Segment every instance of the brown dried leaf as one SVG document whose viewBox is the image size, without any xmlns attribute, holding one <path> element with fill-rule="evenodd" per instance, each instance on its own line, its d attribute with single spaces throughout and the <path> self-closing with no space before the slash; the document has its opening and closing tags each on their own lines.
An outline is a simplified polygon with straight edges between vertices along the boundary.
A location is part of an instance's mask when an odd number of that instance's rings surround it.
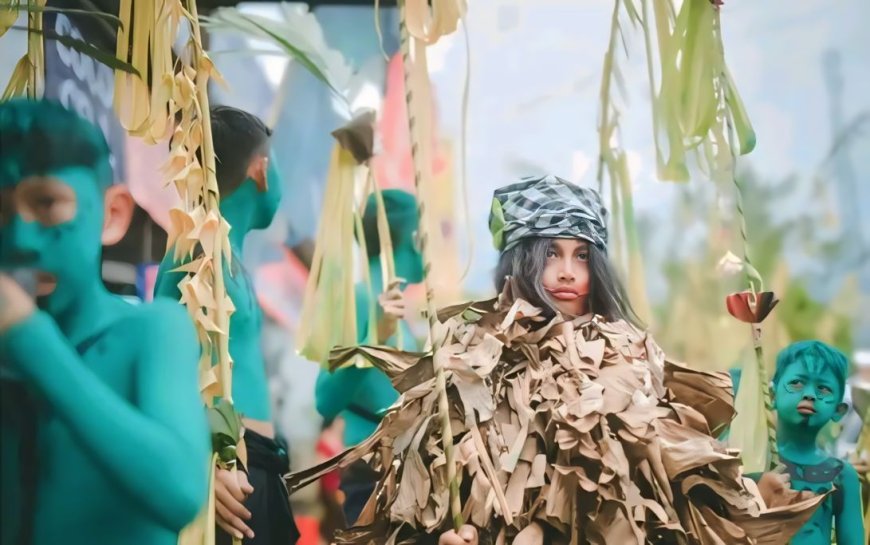
<svg viewBox="0 0 870 545">
<path fill-rule="evenodd" d="M 359 114 L 346 125 L 332 132 L 332 136 L 336 139 L 343 148 L 351 153 L 358 164 L 364 164 L 373 157 L 374 141 L 376 114 L 374 110 L 366 110 Z"/>
<path fill-rule="evenodd" d="M 544 535 L 543 528 L 537 523 L 531 523 L 520 532 L 516 536 L 513 541 L 513 545 L 544 545 Z"/>
<path fill-rule="evenodd" d="M 713 435 L 718 435 L 729 425 L 735 414 L 733 403 L 733 392 L 730 376 L 726 373 L 718 373 L 694 370 L 671 361 L 666 361 L 664 369 L 664 384 L 672 393 L 676 400 L 699 411 L 705 418 Z"/>
</svg>

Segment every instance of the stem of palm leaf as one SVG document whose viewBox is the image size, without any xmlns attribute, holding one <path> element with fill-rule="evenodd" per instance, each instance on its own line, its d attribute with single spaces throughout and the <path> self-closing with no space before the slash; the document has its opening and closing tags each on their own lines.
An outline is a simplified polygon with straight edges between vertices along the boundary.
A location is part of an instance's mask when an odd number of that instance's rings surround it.
<svg viewBox="0 0 870 545">
<path fill-rule="evenodd" d="M 408 117 L 415 186 L 419 202 L 419 225 L 418 229 L 420 248 L 424 264 L 424 284 L 426 292 L 427 313 L 433 354 L 437 353 L 443 340 L 438 333 L 438 322 L 430 280 L 431 260 L 431 249 L 428 242 L 428 223 L 424 195 L 425 186 L 430 182 L 423 173 L 430 170 L 424 163 L 429 158 L 421 150 L 421 132 L 429 127 L 421 127 L 416 114 L 418 107 L 427 107 L 429 104 L 418 106 L 417 102 L 421 89 L 416 89 L 414 73 L 415 68 L 425 68 L 425 46 L 420 42 L 414 42 L 415 49 L 413 57 L 411 52 L 412 40 L 406 24 L 406 5 L 401 1 L 400 6 L 401 11 L 400 28 L 404 74 L 405 94 Z M 450 510 L 454 529 L 458 530 L 463 524 L 461 501 L 459 495 L 459 478 L 456 469 L 452 428 L 450 420 L 446 381 L 446 373 L 438 358 L 433 356 L 433 364 L 436 377 L 436 388 L 438 392 L 438 406 L 441 422 L 442 439 L 446 461 L 450 503 Z M 421 69 L 420 79 L 428 80 L 428 74 Z"/>
<path fill-rule="evenodd" d="M 775 418 L 768 374 L 766 368 L 761 337 L 762 331 L 760 322 L 751 325 L 751 334 L 757 366 L 758 377 L 761 390 L 760 394 L 764 402 L 768 442 L 768 462 L 771 469 L 779 465 L 779 455 L 776 437 Z M 745 270 L 752 270 L 749 248 L 749 243 L 744 208 L 742 189 L 736 170 L 737 153 L 734 147 L 735 138 L 731 117 L 726 115 L 728 140 L 731 157 L 731 174 L 735 190 L 736 209 L 739 220 L 740 232 Z M 756 294 L 763 288 L 756 285 L 751 275 L 747 274 L 747 280 L 751 293 Z M 753 297 L 753 307 L 755 302 Z"/>
</svg>

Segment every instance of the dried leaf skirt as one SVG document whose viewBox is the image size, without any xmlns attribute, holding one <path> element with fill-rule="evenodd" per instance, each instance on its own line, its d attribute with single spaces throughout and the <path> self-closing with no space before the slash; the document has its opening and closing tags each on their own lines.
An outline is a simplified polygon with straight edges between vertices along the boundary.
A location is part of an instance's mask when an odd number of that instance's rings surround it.
<svg viewBox="0 0 870 545">
<path fill-rule="evenodd" d="M 448 391 L 465 519 L 482 530 L 483 542 L 515 544 L 783 544 L 808 519 L 819 497 L 768 511 L 752 482 L 742 477 L 740 459 L 714 438 L 733 418 L 731 381 L 726 374 L 698 372 L 667 360 L 651 336 L 624 322 L 607 322 L 600 318 L 543 321 L 538 310 L 521 300 L 505 303 L 504 294 L 500 303 L 495 300 L 445 309 L 441 314 L 443 344 L 436 357 L 448 372 Z M 308 484 L 324 472 L 365 458 L 382 476 L 356 525 L 335 538 L 337 543 L 378 544 L 425 543 L 450 526 L 445 463 L 431 355 L 405 353 L 382 348 L 362 347 L 335 352 L 336 363 L 360 353 L 389 375 L 402 396 L 369 439 L 322 465 L 287 477 L 291 490 Z"/>
</svg>

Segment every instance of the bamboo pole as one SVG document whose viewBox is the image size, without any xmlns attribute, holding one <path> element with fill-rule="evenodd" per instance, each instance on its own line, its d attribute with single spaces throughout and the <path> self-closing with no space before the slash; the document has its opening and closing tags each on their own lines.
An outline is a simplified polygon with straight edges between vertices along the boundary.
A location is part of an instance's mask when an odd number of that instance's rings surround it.
<svg viewBox="0 0 870 545">
<path fill-rule="evenodd" d="M 458 530 L 463 524 L 458 475 L 456 469 L 452 428 L 450 419 L 445 370 L 437 355 L 443 341 L 441 337 L 430 276 L 432 259 L 428 233 L 427 209 L 424 196 L 426 188 L 431 181 L 429 173 L 431 168 L 430 159 L 426 149 L 422 149 L 425 136 L 422 132 L 430 127 L 421 125 L 416 113 L 419 107 L 428 107 L 428 103 L 420 106 L 417 101 L 428 96 L 427 87 L 418 88 L 415 79 L 426 79 L 419 87 L 428 84 L 425 44 L 420 40 L 411 37 L 407 24 L 407 7 L 404 1 L 400 3 L 401 17 L 400 24 L 401 46 L 404 73 L 405 95 L 411 143 L 411 151 L 414 170 L 414 180 L 418 201 L 419 224 L 418 229 L 419 241 L 424 267 L 423 281 L 426 294 L 426 306 L 438 398 L 438 407 L 441 423 L 442 438 L 446 461 L 450 502 L 450 510 L 454 529 Z"/>
<path fill-rule="evenodd" d="M 765 363 L 762 342 L 762 329 L 760 323 L 750 323 L 754 355 L 756 359 L 758 378 L 765 410 L 768 450 L 768 464 L 772 469 L 779 464 L 779 453 L 776 438 L 775 416 L 768 374 Z M 743 205 L 742 188 L 735 171 L 736 157 L 733 151 L 733 140 L 731 136 L 731 124 L 729 119 L 728 123 L 729 133 L 729 142 L 732 147 L 732 178 L 735 190 L 736 204 L 742 247 L 743 259 L 746 270 L 752 270 L 748 236 Z M 756 287 L 751 275 L 747 274 L 746 277 L 751 293 L 756 294 L 762 290 L 761 286 Z M 750 303 L 754 308 L 755 302 L 755 296 Z"/>
</svg>

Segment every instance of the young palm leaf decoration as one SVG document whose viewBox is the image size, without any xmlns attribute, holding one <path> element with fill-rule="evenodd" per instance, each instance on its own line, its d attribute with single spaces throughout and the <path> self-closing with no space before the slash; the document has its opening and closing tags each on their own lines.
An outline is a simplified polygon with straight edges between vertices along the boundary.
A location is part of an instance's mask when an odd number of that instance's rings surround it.
<svg viewBox="0 0 870 545">
<path fill-rule="evenodd" d="M 181 298 L 194 322 L 201 347 L 200 372 L 201 393 L 214 421 L 239 422 L 232 407 L 232 362 L 228 348 L 230 315 L 235 310 L 225 288 L 224 271 L 229 269 L 231 254 L 228 237 L 230 227 L 220 214 L 207 89 L 209 78 L 221 79 L 203 48 L 195 0 L 157 0 L 150 2 L 119 0 L 120 23 L 116 54 L 119 61 L 130 64 L 138 75 L 116 70 L 115 108 L 122 125 L 130 132 L 154 143 L 170 135 L 170 156 L 165 168 L 167 183 L 174 185 L 181 198 L 181 208 L 171 210 L 168 248 L 174 248 L 174 260 L 184 263 L 178 270 L 187 274 L 179 284 Z M 213 481 L 215 464 L 235 471 L 237 459 L 245 460 L 240 425 L 229 425 L 221 428 L 221 448 L 213 455 L 209 502 L 200 517 L 180 534 L 180 543 L 206 545 L 214 544 L 215 508 Z M 182 23 L 190 28 L 190 37 L 183 54 L 173 61 L 172 46 Z M 222 404 L 214 408 L 215 400 L 219 395 Z"/>
<path fill-rule="evenodd" d="M 43 92 L 45 68 L 44 63 L 44 51 L 42 13 L 46 0 L 20 0 L 0 5 L 0 37 L 15 23 L 20 11 L 27 11 L 27 52 L 17 63 L 2 96 L 2 101 L 17 96 L 26 96 L 32 99 L 39 98 Z"/>
<path fill-rule="evenodd" d="M 614 84 L 621 88 L 622 77 L 617 56 L 619 44 L 624 42 L 622 27 L 620 22 L 621 6 L 627 11 L 631 23 L 635 26 L 641 22 L 632 2 L 637 0 L 615 0 L 611 20 L 611 28 L 608 48 L 605 54 L 600 92 L 599 121 L 599 160 L 597 176 L 599 191 L 603 193 L 604 179 L 609 181 L 611 197 L 611 212 L 614 218 L 613 239 L 609 252 L 617 263 L 622 263 L 623 274 L 628 280 L 629 295 L 640 317 L 648 320 L 652 315 L 648 301 L 643 271 L 643 261 L 634 214 L 632 195 L 632 185 L 626 151 L 620 145 L 619 111 L 616 106 L 612 91 Z"/>
<path fill-rule="evenodd" d="M 0 38 L 9 30 L 23 31 L 27 32 L 27 53 L 16 63 L 0 101 L 16 96 L 24 96 L 35 98 L 42 96 L 44 83 L 44 40 L 53 40 L 113 69 L 139 76 L 138 72 L 129 64 L 118 60 L 113 53 L 104 50 L 80 39 L 43 28 L 42 17 L 45 12 L 52 12 L 92 17 L 96 18 L 113 27 L 120 27 L 120 20 L 117 16 L 99 11 L 84 9 L 50 7 L 45 5 L 47 0 L 0 0 Z M 27 13 L 28 23 L 26 27 L 13 26 L 21 13 Z"/>
<path fill-rule="evenodd" d="M 388 223 L 381 194 L 374 181 L 370 160 L 373 154 L 375 116 L 373 111 L 366 111 L 332 134 L 337 141 L 333 148 L 311 270 L 306 288 L 298 338 L 300 354 L 326 367 L 332 348 L 356 345 L 359 339 L 356 321 L 356 307 L 352 261 L 354 239 L 361 245 L 361 255 L 368 255 L 360 217 L 368 198 L 362 200 L 362 206 L 356 205 L 355 196 L 360 169 L 366 169 L 367 191 L 373 192 L 377 201 L 378 229 L 385 289 L 396 278 Z M 368 327 L 364 343 L 368 345 L 377 345 L 376 327 Z M 361 268 L 372 302 L 375 299 L 366 264 Z M 368 307 L 370 325 L 376 323 L 376 307 L 372 304 Z M 360 366 L 370 366 L 363 358 L 355 358 L 349 363 Z"/>
<path fill-rule="evenodd" d="M 639 300 L 641 316 L 646 312 L 646 301 L 642 279 L 642 264 L 637 246 L 637 229 L 634 221 L 629 178 L 624 153 L 618 146 L 618 115 L 612 96 L 612 83 L 622 81 L 615 53 L 620 43 L 625 43 L 620 17 L 624 14 L 633 27 L 640 27 L 643 33 L 648 77 L 653 109 L 653 129 L 658 177 L 667 181 L 688 182 L 690 164 L 694 164 L 717 184 L 732 184 L 737 197 L 744 261 L 750 270 L 748 239 L 743 218 L 741 190 L 735 171 L 737 156 L 751 152 L 755 145 L 755 134 L 725 61 L 720 18 L 721 1 L 684 0 L 677 11 L 674 0 L 614 0 L 610 42 L 604 61 L 604 74 L 601 87 L 599 184 L 607 177 L 610 181 L 613 216 L 623 218 L 616 226 L 627 241 L 628 264 L 631 280 L 629 287 L 633 300 Z M 777 457 L 771 399 L 761 345 L 760 319 L 751 323 L 756 368 L 743 376 L 753 375 L 738 401 L 744 408 L 735 424 L 736 428 L 748 426 L 755 429 L 737 429 L 731 436 L 732 443 L 744 449 L 746 459 L 765 459 L 764 466 L 776 463 Z M 748 275 L 751 304 L 763 299 L 759 283 Z M 740 439 L 752 436 L 757 438 L 766 427 L 766 441 Z M 749 415 L 765 416 L 750 425 L 744 422 Z M 614 252 L 619 256 L 622 250 L 618 245 Z M 750 410 L 764 406 L 762 411 Z"/>
<path fill-rule="evenodd" d="M 357 333 L 353 273 L 354 218 L 355 214 L 354 192 L 357 162 L 349 151 L 336 142 L 332 152 L 312 264 L 306 288 L 298 335 L 300 353 L 308 359 L 325 365 L 332 347 L 356 345 Z"/>
</svg>

